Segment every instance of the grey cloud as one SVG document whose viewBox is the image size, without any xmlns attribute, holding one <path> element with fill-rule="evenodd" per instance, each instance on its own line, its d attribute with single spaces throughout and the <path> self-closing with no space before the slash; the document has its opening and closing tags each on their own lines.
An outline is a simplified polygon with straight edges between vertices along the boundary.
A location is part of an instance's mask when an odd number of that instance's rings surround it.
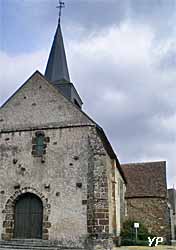
<svg viewBox="0 0 176 250">
<path fill-rule="evenodd" d="M 174 168 L 175 162 L 174 150 L 176 139 L 176 129 L 169 129 L 169 121 L 174 122 L 176 102 L 175 98 L 176 86 L 175 84 L 176 76 L 166 70 L 175 68 L 175 49 L 171 49 L 166 53 L 159 57 L 152 52 L 157 48 L 159 39 L 173 38 L 173 30 L 175 22 L 175 9 L 176 1 L 169 0 L 165 1 L 150 0 L 111 0 L 107 1 L 83 0 L 67 0 L 62 20 L 65 42 L 67 48 L 68 58 L 72 78 L 84 102 L 84 107 L 88 114 L 94 118 L 106 131 L 111 143 L 114 147 L 121 162 L 139 161 L 143 160 L 164 159 L 168 160 L 168 171 L 170 183 L 173 182 L 176 175 Z M 104 31 L 105 37 L 109 28 L 115 25 L 119 27 L 129 19 L 134 30 L 136 25 L 141 25 L 141 36 L 143 36 L 142 30 L 144 30 L 146 25 L 152 30 L 155 40 L 152 41 L 152 48 L 149 48 L 147 52 L 150 59 L 149 65 L 142 59 L 136 62 L 135 57 L 138 55 L 134 53 L 132 60 L 114 62 L 113 58 L 99 54 L 90 56 L 88 50 L 73 55 L 72 46 L 72 42 L 76 43 L 78 47 L 85 41 L 91 41 L 92 36 L 96 37 Z M 22 1 L 21 10 L 25 11 L 24 16 L 18 21 L 21 25 L 22 20 L 25 20 L 24 25 L 28 22 L 27 31 L 28 35 L 26 40 L 24 33 L 24 40 L 20 37 L 19 39 L 24 42 L 33 39 L 35 50 L 46 47 L 49 51 L 55 30 L 57 19 L 55 6 L 57 1 L 53 0 L 48 1 L 38 0 Z M 21 79 L 26 80 L 30 73 L 36 59 L 32 57 L 28 66 L 28 56 L 26 59 L 26 69 L 22 69 L 27 73 L 20 73 L 20 67 L 16 73 L 8 81 L 8 75 L 6 72 L 6 87 L 1 98 L 4 98 L 7 93 L 7 86 L 9 92 L 11 88 L 20 83 Z M 41 68 L 46 64 L 47 56 L 45 53 L 42 62 L 39 59 Z M 113 51 L 114 47 L 110 44 L 104 49 Z M 34 3 L 36 10 L 32 12 Z M 135 42 L 140 38 L 136 36 Z M 165 120 L 166 125 L 163 125 L 163 120 Z M 18 45 L 18 39 L 14 41 Z M 75 32 L 80 29 L 80 33 Z M 127 41 L 127 45 L 132 41 Z M 106 50 L 101 52 L 106 54 Z M 20 65 L 22 65 L 22 59 Z"/>
<path fill-rule="evenodd" d="M 128 61 L 116 63 L 108 59 L 106 61 L 96 62 L 92 57 L 92 62 L 88 58 L 88 63 L 84 63 L 84 59 L 81 63 L 71 67 L 73 72 L 80 71 L 78 75 L 73 75 L 73 79 L 76 79 L 76 84 L 84 100 L 86 110 L 106 131 L 118 155 L 121 162 L 153 160 L 168 160 L 168 171 L 170 183 L 173 181 L 172 175 L 173 175 L 174 158 L 172 157 L 172 153 L 176 140 L 176 130 L 170 130 L 167 126 L 168 120 L 172 120 L 176 114 L 175 108 L 176 104 L 175 96 L 176 88 L 174 75 L 168 75 L 165 79 L 165 75 L 156 63 L 155 53 L 147 66 L 145 62 L 135 61 L 131 65 Z M 110 100 L 105 98 L 108 91 L 114 94 L 114 99 Z M 122 94 L 122 98 L 117 103 L 118 94 Z M 99 55 L 101 59 L 104 57 Z M 149 49 L 148 53 L 152 52 Z M 117 99 L 115 95 L 117 93 Z"/>
<path fill-rule="evenodd" d="M 176 6 L 176 1 L 172 0 L 141 0 L 111 0 L 107 1 L 103 0 L 65 0 L 66 7 L 63 11 L 62 24 L 65 30 L 64 35 L 68 40 L 73 39 L 78 41 L 82 37 L 88 37 L 90 33 L 98 32 L 114 25 L 119 25 L 128 19 L 135 23 L 146 24 L 155 29 L 156 42 L 160 39 L 167 37 L 170 33 L 174 34 Z M 13 53 L 16 52 L 16 48 L 15 43 L 18 43 L 20 47 L 20 51 L 17 53 L 36 51 L 44 46 L 49 48 L 52 41 L 53 34 L 57 25 L 58 11 L 55 7 L 57 4 L 57 0 L 37 0 L 24 1 L 14 0 L 6 0 L 7 7 L 3 4 L 4 0 L 0 0 L 0 14 L 1 18 L 0 27 L 0 42 L 1 48 L 9 53 Z M 80 34 L 76 33 L 73 27 L 78 26 L 82 27 L 82 31 Z M 12 35 L 14 39 L 14 43 L 12 43 Z M 37 40 L 32 38 L 37 36 Z M 28 46 L 28 41 L 30 41 L 30 46 Z M 4 27 L 8 26 L 8 30 Z"/>
<path fill-rule="evenodd" d="M 175 48 L 170 48 L 167 52 L 161 55 L 158 62 L 158 66 L 160 70 L 167 71 L 167 70 L 171 71 L 175 71 L 176 67 L 176 48 L 174 47 Z"/>
<path fill-rule="evenodd" d="M 129 19 L 133 22 L 150 25 L 155 31 L 156 40 L 166 38 L 169 34 L 173 34 L 175 29 L 173 24 L 176 17 L 176 0 L 122 0 L 111 0 L 109 1 L 97 0 L 83 1 L 79 0 L 77 1 L 70 1 L 66 2 L 67 6 L 64 19 L 65 23 L 71 23 L 78 24 L 84 27 L 87 32 L 94 30 L 100 30 L 113 25 L 120 25 L 124 20 Z"/>
</svg>

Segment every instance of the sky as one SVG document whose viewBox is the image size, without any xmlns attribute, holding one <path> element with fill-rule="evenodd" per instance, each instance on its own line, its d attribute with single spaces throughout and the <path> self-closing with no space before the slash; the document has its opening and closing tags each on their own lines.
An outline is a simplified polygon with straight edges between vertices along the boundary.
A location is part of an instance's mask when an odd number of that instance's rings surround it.
<svg viewBox="0 0 176 250">
<path fill-rule="evenodd" d="M 70 75 L 73 82 L 84 102 L 83 108 L 105 131 L 121 163 L 155 161 L 165 160 L 167 164 L 167 170 L 168 188 L 176 184 L 176 64 L 176 0 L 65 0 L 65 6 L 63 10 L 61 23 Z M 58 17 L 57 0 L 0 0 L 0 105 L 37 70 L 44 74 L 47 61 L 57 24 Z"/>
</svg>

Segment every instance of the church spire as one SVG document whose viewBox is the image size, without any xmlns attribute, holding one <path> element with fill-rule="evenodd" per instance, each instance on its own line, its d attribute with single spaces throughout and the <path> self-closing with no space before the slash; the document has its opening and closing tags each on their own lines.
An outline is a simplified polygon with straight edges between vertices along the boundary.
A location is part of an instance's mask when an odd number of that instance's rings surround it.
<svg viewBox="0 0 176 250">
<path fill-rule="evenodd" d="M 67 63 L 63 39 L 62 35 L 60 22 L 61 16 L 61 11 L 64 6 L 64 2 L 60 0 L 59 1 L 59 6 L 56 7 L 59 8 L 59 15 L 58 24 L 54 39 L 49 57 L 46 69 L 45 74 L 46 79 L 50 82 L 68 99 L 75 105 L 81 109 L 83 103 L 77 91 L 74 86 L 70 81 L 69 73 Z"/>
<path fill-rule="evenodd" d="M 60 23 L 59 21 L 58 25 L 54 39 L 49 57 L 45 73 L 46 78 L 51 82 L 60 81 L 65 81 L 70 82 L 69 72 L 68 69 L 65 51 L 63 39 L 61 29 Z"/>
</svg>

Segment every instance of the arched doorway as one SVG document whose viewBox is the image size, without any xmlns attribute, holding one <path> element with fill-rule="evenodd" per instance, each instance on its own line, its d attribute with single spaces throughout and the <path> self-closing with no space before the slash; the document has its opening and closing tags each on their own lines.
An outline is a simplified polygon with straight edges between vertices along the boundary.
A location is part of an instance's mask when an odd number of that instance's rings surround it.
<svg viewBox="0 0 176 250">
<path fill-rule="evenodd" d="M 42 238 L 42 233 L 43 213 L 43 206 L 42 202 L 39 197 L 31 193 L 27 193 L 20 196 L 19 197 L 16 201 L 15 206 L 15 217 L 14 238 L 27 239 L 29 239 Z"/>
</svg>

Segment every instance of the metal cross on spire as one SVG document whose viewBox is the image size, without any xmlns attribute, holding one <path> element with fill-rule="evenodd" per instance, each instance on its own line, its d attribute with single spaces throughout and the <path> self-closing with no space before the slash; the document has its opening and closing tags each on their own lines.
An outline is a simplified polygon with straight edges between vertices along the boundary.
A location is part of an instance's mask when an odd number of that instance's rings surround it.
<svg viewBox="0 0 176 250">
<path fill-rule="evenodd" d="M 63 1 L 59 0 L 59 4 L 56 8 L 60 9 L 59 10 L 59 17 L 58 22 L 60 25 L 61 16 L 62 12 L 62 8 L 66 7 L 65 6 L 65 3 Z"/>
</svg>

